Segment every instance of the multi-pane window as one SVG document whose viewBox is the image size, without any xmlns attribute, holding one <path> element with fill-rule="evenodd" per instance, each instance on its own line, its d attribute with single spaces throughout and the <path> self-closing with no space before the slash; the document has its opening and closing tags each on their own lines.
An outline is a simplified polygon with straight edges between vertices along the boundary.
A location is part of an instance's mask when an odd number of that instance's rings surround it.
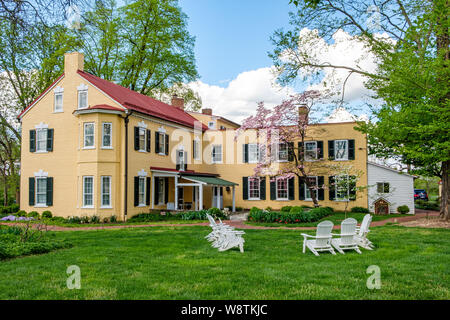
<svg viewBox="0 0 450 320">
<path fill-rule="evenodd" d="M 212 162 L 215 163 L 221 163 L 222 161 L 222 145 L 213 145 L 212 150 Z"/>
<path fill-rule="evenodd" d="M 305 142 L 305 160 L 316 160 L 317 158 L 317 142 L 315 141 L 311 141 L 309 142 Z"/>
<path fill-rule="evenodd" d="M 166 145 L 166 141 L 167 135 L 163 133 L 160 133 L 159 136 L 159 153 L 162 154 L 166 155 L 166 149 L 165 151 Z"/>
<path fill-rule="evenodd" d="M 313 177 L 308 177 L 310 183 L 313 187 L 313 192 L 317 200 L 317 195 L 318 177 L 316 176 L 311 176 Z M 312 196 L 311 192 L 306 183 L 305 184 L 305 200 L 312 200 Z"/>
<path fill-rule="evenodd" d="M 36 129 L 36 151 L 47 151 L 47 130 L 46 128 L 42 128 L 40 129 Z"/>
<path fill-rule="evenodd" d="M 278 161 L 287 161 L 288 159 L 288 145 L 285 143 L 281 143 L 283 144 L 278 144 Z"/>
<path fill-rule="evenodd" d="M 344 175 L 340 176 L 336 176 L 335 179 L 335 196 L 337 200 L 344 200 L 344 201 L 349 199 L 349 195 L 350 183 L 349 176 L 347 175 Z"/>
<path fill-rule="evenodd" d="M 335 140 L 335 160 L 348 160 L 348 140 Z"/>
<path fill-rule="evenodd" d="M 102 148 L 112 148 L 112 123 L 108 123 L 104 122 L 102 126 Z"/>
<path fill-rule="evenodd" d="M 377 192 L 380 193 L 389 193 L 390 186 L 389 183 L 383 182 L 385 183 L 377 183 Z"/>
<path fill-rule="evenodd" d="M 146 178 L 144 177 L 139 177 L 139 188 L 138 192 L 139 206 L 144 206 L 146 205 L 145 196 Z"/>
<path fill-rule="evenodd" d="M 248 188 L 249 188 L 248 192 L 249 196 L 249 200 L 259 200 L 260 198 L 260 182 L 259 178 L 251 178 L 251 176 L 248 180 Z"/>
<path fill-rule="evenodd" d="M 164 198 L 165 183 L 165 179 L 163 178 L 159 178 L 158 181 L 158 189 L 157 187 L 158 192 L 157 196 L 158 201 L 158 205 L 160 205 L 164 204 L 165 196 Z"/>
<path fill-rule="evenodd" d="M 88 91 L 86 90 L 79 90 L 78 93 L 78 109 L 84 109 L 88 107 Z"/>
<path fill-rule="evenodd" d="M 92 207 L 94 206 L 93 199 L 94 193 L 93 177 L 91 176 L 84 176 L 83 179 L 83 207 Z"/>
<path fill-rule="evenodd" d="M 146 151 L 146 130 L 145 128 L 139 127 L 139 151 Z"/>
<path fill-rule="evenodd" d="M 276 183 L 276 190 L 277 200 L 287 200 L 288 198 L 288 180 L 285 178 L 277 178 Z"/>
<path fill-rule="evenodd" d="M 47 199 L 47 179 L 45 178 L 36 178 L 36 205 L 46 205 Z"/>
<path fill-rule="evenodd" d="M 111 177 L 109 176 L 102 176 L 101 179 L 101 206 L 104 207 L 110 207 L 111 205 Z"/>
<path fill-rule="evenodd" d="M 248 162 L 251 163 L 257 163 L 259 159 L 259 148 L 258 144 L 249 144 L 248 147 Z"/>
<path fill-rule="evenodd" d="M 186 168 L 186 159 L 185 152 L 182 150 L 177 150 L 177 164 L 179 165 L 179 169 L 180 171 L 184 171 Z"/>
<path fill-rule="evenodd" d="M 57 93 L 55 93 L 54 98 L 54 112 L 62 112 L 63 110 L 63 93 L 61 92 Z"/>
<path fill-rule="evenodd" d="M 209 122 L 208 123 L 208 128 L 214 130 L 216 126 L 216 122 L 215 121 L 211 121 Z"/>
<path fill-rule="evenodd" d="M 84 148 L 93 148 L 94 146 L 94 123 L 85 123 L 84 126 Z"/>
</svg>

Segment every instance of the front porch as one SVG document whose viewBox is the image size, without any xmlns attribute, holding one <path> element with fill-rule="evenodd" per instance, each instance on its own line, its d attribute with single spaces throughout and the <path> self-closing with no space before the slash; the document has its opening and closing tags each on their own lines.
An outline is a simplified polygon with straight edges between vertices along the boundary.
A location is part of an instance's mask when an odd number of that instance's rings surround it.
<svg viewBox="0 0 450 320">
<path fill-rule="evenodd" d="M 239 184 L 224 180 L 213 174 L 203 173 L 199 173 L 192 171 L 181 171 L 172 169 L 151 167 L 151 209 L 182 210 L 202 210 L 209 207 L 224 208 L 223 195 L 225 187 L 227 191 L 232 191 L 232 212 L 235 212 L 235 187 Z"/>
</svg>

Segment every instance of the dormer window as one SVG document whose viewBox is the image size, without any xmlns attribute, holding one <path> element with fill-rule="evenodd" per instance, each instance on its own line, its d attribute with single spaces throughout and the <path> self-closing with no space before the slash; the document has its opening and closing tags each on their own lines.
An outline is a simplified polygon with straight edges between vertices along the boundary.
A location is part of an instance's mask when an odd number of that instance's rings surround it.
<svg viewBox="0 0 450 320">
<path fill-rule="evenodd" d="M 58 86 L 58 87 L 55 88 L 54 93 L 54 112 L 62 112 L 63 110 L 63 95 L 64 89 Z"/>
<path fill-rule="evenodd" d="M 78 109 L 84 109 L 88 108 L 88 87 L 85 85 L 83 84 L 77 87 L 78 91 Z"/>
</svg>

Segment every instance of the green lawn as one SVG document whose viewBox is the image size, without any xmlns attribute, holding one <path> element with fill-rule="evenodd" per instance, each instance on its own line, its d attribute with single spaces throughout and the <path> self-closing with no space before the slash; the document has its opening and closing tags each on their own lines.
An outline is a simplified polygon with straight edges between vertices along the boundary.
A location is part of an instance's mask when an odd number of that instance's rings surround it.
<svg viewBox="0 0 450 320">
<path fill-rule="evenodd" d="M 245 224 L 257 226 L 276 227 L 314 227 L 322 221 L 327 220 L 332 221 L 334 225 L 340 225 L 342 221 L 346 218 L 352 217 L 356 219 L 360 223 L 362 222 L 363 218 L 367 213 L 349 213 L 345 216 L 344 212 L 337 212 L 329 216 L 325 217 L 318 221 L 313 222 L 297 223 L 289 224 L 277 223 L 273 223 L 253 222 L 249 221 L 245 222 Z M 392 218 L 409 216 L 404 214 L 390 214 L 388 215 L 372 215 L 372 221 L 380 221 Z"/>
<path fill-rule="evenodd" d="M 76 223 L 71 223 L 59 222 L 48 220 L 44 222 L 46 224 L 52 226 L 57 226 L 70 228 L 97 227 L 114 226 L 147 225 L 168 225 L 172 224 L 176 225 L 181 224 L 193 224 L 209 222 L 206 220 L 178 220 L 172 219 L 174 220 L 153 221 L 137 222 L 127 222 L 105 223 L 84 223 L 80 224 Z M 21 223 L 25 224 L 27 222 L 13 221 L 2 221 L 2 224 L 12 224 Z M 39 221 L 33 221 L 32 223 L 44 223 L 40 219 Z"/>
<path fill-rule="evenodd" d="M 29 256 L 0 262 L 0 299 L 450 299 L 449 265 L 450 261 L 450 231 L 442 229 L 425 229 L 388 226 L 374 228 L 369 237 L 378 248 L 374 251 L 363 251 L 362 256 L 354 252 L 334 256 L 324 253 L 318 258 L 311 253 L 302 254 L 300 248 L 300 232 L 291 230 L 246 230 L 245 254 L 235 250 L 220 253 L 203 238 L 210 230 L 205 227 L 163 227 L 111 230 L 54 232 L 56 238 L 72 241 L 74 247 L 41 255 Z M 77 264 L 81 269 L 81 290 L 66 289 L 66 267 Z M 378 265 L 381 269 L 381 290 L 369 290 L 366 286 L 367 277 L 366 270 L 369 265 Z"/>
</svg>

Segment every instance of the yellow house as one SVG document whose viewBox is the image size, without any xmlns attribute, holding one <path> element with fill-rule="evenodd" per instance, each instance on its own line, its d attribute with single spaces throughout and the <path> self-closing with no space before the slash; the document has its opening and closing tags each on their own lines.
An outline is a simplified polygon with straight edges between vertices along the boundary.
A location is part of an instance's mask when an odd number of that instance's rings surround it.
<svg viewBox="0 0 450 320">
<path fill-rule="evenodd" d="M 21 170 L 21 209 L 28 212 L 49 210 L 56 216 L 93 216 L 108 217 L 114 215 L 121 220 L 152 209 L 177 210 L 198 210 L 211 207 L 266 207 L 279 208 L 286 205 L 312 205 L 302 182 L 295 178 L 287 181 L 265 178 L 251 179 L 258 158 L 255 137 L 250 134 L 244 134 L 235 139 L 238 124 L 218 116 L 207 110 L 201 113 L 185 112 L 182 100 L 174 96 L 171 106 L 83 71 L 84 59 L 83 54 L 75 52 L 65 54 L 64 73 L 18 116 L 22 127 Z M 316 150 L 316 157 L 334 158 L 328 162 L 347 163 L 364 173 L 358 183 L 364 185 L 367 181 L 367 152 L 366 137 L 353 129 L 355 123 L 312 125 L 308 135 L 308 148 Z M 335 200 L 331 191 L 320 189 L 318 195 L 320 205 L 343 208 L 343 203 Z M 327 185 L 333 172 L 317 172 L 317 183 Z M 362 191 L 351 205 L 367 207 L 367 195 Z M 281 164 L 289 160 L 284 148 L 279 148 L 277 158 Z"/>
</svg>

